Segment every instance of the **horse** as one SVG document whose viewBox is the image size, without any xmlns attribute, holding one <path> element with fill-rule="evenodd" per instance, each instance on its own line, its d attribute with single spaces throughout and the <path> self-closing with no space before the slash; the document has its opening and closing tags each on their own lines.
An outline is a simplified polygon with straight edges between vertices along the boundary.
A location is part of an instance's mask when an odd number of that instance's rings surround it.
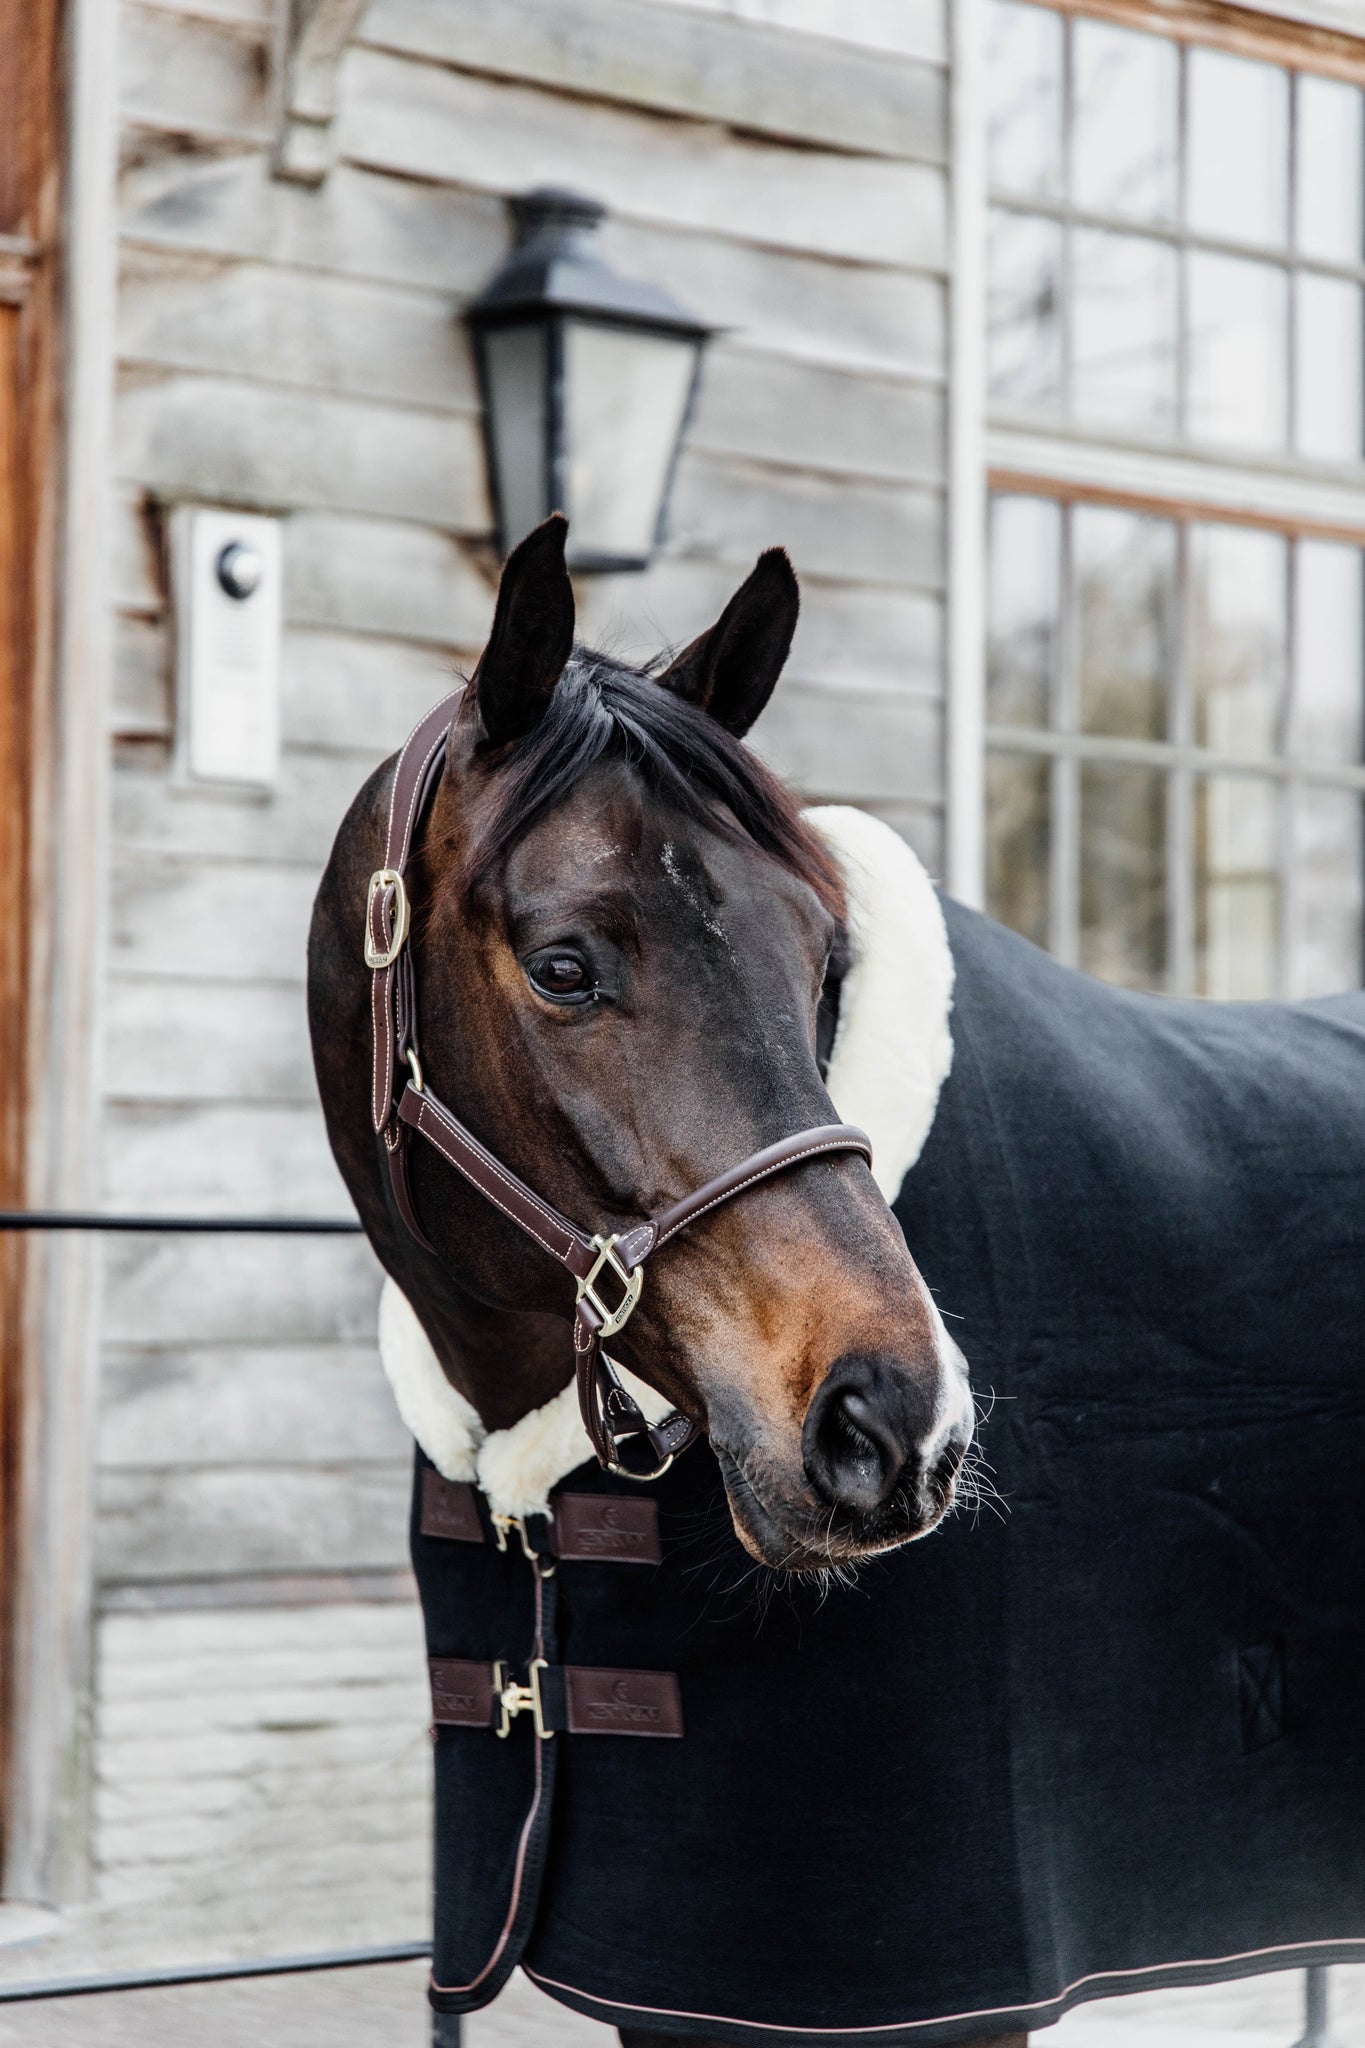
<svg viewBox="0 0 1365 2048">
<path fill-rule="evenodd" d="M 337 834 L 309 934 L 309 1019 L 332 1151 L 387 1278 L 380 1323 L 385 1363 L 418 1443 L 411 1538 L 431 1653 L 437 1786 L 437 1920 L 431 1998 L 439 2017 L 486 2003 L 515 1967 L 634 2042 L 1002 2038 L 1109 1988 L 1358 1955 L 1365 1864 L 1353 1838 L 1305 1874 L 1291 1920 L 1219 1895 L 1213 1960 L 1190 1956 L 1183 1884 L 1120 1930 L 1100 1906 L 1106 1868 L 1129 1905 L 1155 1847 L 1101 1753 L 1120 1698 L 1142 1681 L 1116 1643 L 1077 1675 L 1074 1650 L 1123 1599 L 1154 1613 L 1182 1582 L 1182 1554 L 1211 1560 L 1216 1587 L 1142 1640 L 1197 1665 L 1190 1724 L 1240 1727 L 1243 1753 L 1280 1744 L 1308 1609 L 1320 1610 L 1307 1660 L 1355 1703 L 1362 1541 L 1343 1532 L 1338 1472 L 1301 1431 L 1304 1406 L 1353 1442 L 1363 1435 L 1359 1383 L 1343 1369 L 1359 1323 L 1365 1131 L 1341 1110 L 1365 1075 L 1365 1006 L 1170 1006 L 1095 985 L 933 891 L 906 847 L 858 813 L 803 812 L 743 742 L 786 664 L 800 599 L 786 554 L 769 549 L 708 631 L 645 669 L 578 645 L 558 515 L 512 551 L 476 672 L 362 788 Z M 1145 1722 L 1130 1736 L 1163 1815 L 1251 1854 L 1274 1806 L 1223 1802 L 1221 1765 Z M 965 1318 L 974 1370 L 1004 1397 L 996 1430 L 1022 1578 L 997 1529 L 947 1521 L 960 1495 L 983 1498 L 968 1370 L 936 1297 Z M 1254 1408 L 1255 1454 L 1215 1456 L 1190 1418 L 1190 1357 L 1236 1366 L 1205 1393 L 1222 1427 Z M 1312 1244 L 1317 1276 L 1288 1314 L 1283 1274 L 1265 1259 L 1278 1220 Z M 1316 1822 L 1354 1771 L 1338 1727 L 1309 1802 Z M 1141 1557 L 1114 1576 L 1115 1523 L 1147 1513 Z M 1289 1397 L 1304 1313 L 1315 1314 L 1313 1374 Z M 1314 1541 L 1284 1531 L 1295 1488 L 1316 1500 Z M 772 1598 L 761 1617 L 737 1598 L 747 1560 Z M 1310 1174 L 1332 1128 L 1334 1208 Z M 830 1116 L 862 1101 L 873 1139 Z M 1283 1468 L 1266 1520 L 1266 1441 Z M 1202 1629 L 1233 1654 L 1210 1678 Z M 1010 1646 L 1022 1616 L 1040 1648 L 1023 1659 Z M 1251 1288 L 1258 1314 L 1230 1313 L 1234 1287 Z M 647 1441 L 660 1456 L 647 1474 L 626 1453 Z M 1336 1593 L 1304 1592 L 1305 1557 Z M 1050 1897 L 1027 1895 L 1032 1856 Z"/>
</svg>

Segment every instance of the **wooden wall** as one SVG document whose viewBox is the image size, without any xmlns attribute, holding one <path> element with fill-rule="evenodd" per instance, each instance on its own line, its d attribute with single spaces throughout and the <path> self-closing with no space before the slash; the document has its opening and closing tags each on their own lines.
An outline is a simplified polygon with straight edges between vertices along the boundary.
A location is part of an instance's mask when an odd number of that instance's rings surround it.
<svg viewBox="0 0 1365 2048">
<path fill-rule="evenodd" d="M 785 542 L 803 579 L 803 616 L 788 676 L 759 736 L 771 759 L 814 797 L 864 802 L 895 821 L 934 864 L 941 846 L 946 172 L 943 0 L 372 0 L 342 71 L 335 166 L 318 190 L 271 178 L 273 0 L 121 0 L 122 232 L 115 468 L 118 661 L 104 1048 L 103 1196 L 110 1207 L 341 1213 L 346 1208 L 314 1102 L 302 1007 L 305 920 L 332 832 L 354 788 L 482 642 L 496 574 L 471 360 L 459 314 L 506 249 L 505 194 L 554 181 L 607 202 L 606 253 L 623 268 L 659 278 L 727 332 L 715 347 L 677 485 L 672 540 L 651 573 L 581 587 L 582 628 L 629 653 L 688 638 L 713 616 L 763 545 Z M 115 1240 L 105 1262 L 96 1563 L 103 1599 L 96 1737 L 99 1882 L 111 1904 L 139 1886 L 175 1885 L 225 1837 L 136 1812 L 178 1798 L 182 1749 L 156 1740 L 163 1692 L 136 1677 L 144 1663 L 172 1688 L 213 1666 L 214 1714 L 258 1731 L 274 1711 L 244 1645 L 267 1644 L 276 1683 L 319 1636 L 353 1645 L 331 1724 L 368 1685 L 383 1687 L 410 1615 L 403 1575 L 408 1449 L 374 1362 L 374 1263 L 354 1241 Z M 173 699 L 165 540 L 168 510 L 185 499 L 265 510 L 285 518 L 284 750 L 279 794 L 267 799 L 174 789 L 168 778 Z M 256 1892 L 288 1894 L 295 1821 L 247 1829 Z M 220 1815 L 259 1797 L 248 1741 L 219 1748 L 204 1798 Z M 328 1795 L 339 1832 L 377 1784 L 339 1765 Z M 388 1934 L 412 1933 L 413 1892 L 397 1887 Z M 422 1722 L 409 1672 L 403 1740 Z M 361 1855 L 346 1883 L 389 1881 Z"/>
</svg>

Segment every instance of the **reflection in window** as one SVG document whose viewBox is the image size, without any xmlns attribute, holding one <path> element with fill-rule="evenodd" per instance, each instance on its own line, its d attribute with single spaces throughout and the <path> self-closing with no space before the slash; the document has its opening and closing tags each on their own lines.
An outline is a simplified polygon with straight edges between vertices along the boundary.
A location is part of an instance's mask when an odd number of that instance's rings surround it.
<svg viewBox="0 0 1365 2048">
<path fill-rule="evenodd" d="M 1141 237 L 1078 229 L 1073 238 L 1072 402 L 1079 420 L 1172 432 L 1177 410 L 1177 256 L 1168 245 Z"/>
<path fill-rule="evenodd" d="M 1296 447 L 1307 456 L 1338 462 L 1358 460 L 1365 449 L 1363 406 L 1365 402 L 1365 359 L 1362 354 L 1365 301 L 1359 284 L 1305 272 L 1298 279 L 1296 342 Z"/>
<path fill-rule="evenodd" d="M 1087 732 L 1159 740 L 1168 732 L 1167 691 L 1174 658 L 1176 533 L 1172 522 L 1112 508 L 1077 506 L 1073 518 L 1081 727 Z"/>
<path fill-rule="evenodd" d="M 1296 213 L 1298 247 L 1302 254 L 1331 262 L 1358 264 L 1365 256 L 1365 100 L 1356 86 L 1303 74 L 1298 81 Z"/>
<path fill-rule="evenodd" d="M 1167 958 L 1166 847 L 1166 777 L 1155 768 L 1086 761 L 1080 771 L 1080 964 L 1088 971 L 1121 985 L 1156 990 L 1165 984 Z"/>
<path fill-rule="evenodd" d="M 992 753 L 987 757 L 987 804 L 991 825 L 988 847 L 986 899 L 990 914 L 1043 947 L 1048 939 L 1049 791 L 1050 765 L 1046 759 L 1031 755 Z"/>
<path fill-rule="evenodd" d="M 1061 511 L 1057 504 L 1039 498 L 1001 496 L 993 500 L 990 513 L 990 609 L 987 674 L 988 717 L 1001 724 L 1042 726 L 1049 722 L 1051 692 L 1058 651 Z"/>
<path fill-rule="evenodd" d="M 1336 992 L 1359 984 L 1362 978 L 1362 930 L 1365 925 L 1365 844 L 1362 833 L 1362 799 L 1355 791 L 1305 787 L 1293 792 L 1289 857 L 1294 889 L 1294 914 L 1288 925 L 1287 995 L 1307 998 Z"/>
<path fill-rule="evenodd" d="M 1057 407 L 1061 390 L 1060 277 L 1061 229 L 1050 221 L 999 210 L 991 216 L 987 316 L 988 374 L 991 397 L 1003 403 L 1045 409 Z"/>
<path fill-rule="evenodd" d="M 1362 703 L 1365 698 L 1362 647 L 1365 601 L 1360 550 L 1340 543 L 1304 540 L 1297 547 L 1297 578 L 1294 611 L 1294 697 L 1290 751 L 1308 761 L 1344 767 L 1358 764 L 1362 757 Z"/>
<path fill-rule="evenodd" d="M 992 0 L 986 11 L 985 31 L 989 56 L 987 122 L 988 171 L 994 188 L 1019 194 L 1054 195 L 1061 187 L 1063 29 L 1060 17 L 1045 7 L 1016 4 L 1016 0 Z"/>
<path fill-rule="evenodd" d="M 1191 253 L 1188 259 L 1189 331 L 1189 374 L 1186 427 L 1192 437 L 1251 450 L 1269 450 L 1284 447 L 1287 422 L 1287 276 L 1274 266 L 1216 254 Z"/>
<path fill-rule="evenodd" d="M 1209 49 L 1195 48 L 1189 54 L 1188 218 L 1193 229 L 1215 238 L 1249 242 L 1268 247 L 1282 244 L 1287 236 L 1289 100 L 1289 75 L 1279 67 Z"/>
<path fill-rule="evenodd" d="M 1281 536 L 1249 528 L 1210 525 L 1193 527 L 1190 537 L 1190 618 L 1191 674 L 1196 743 L 1230 755 L 1270 755 L 1276 750 L 1285 689 L 1287 597 L 1286 544 Z"/>
<path fill-rule="evenodd" d="M 1196 991 L 1201 995 L 1224 1000 L 1261 999 L 1276 994 L 1280 899 L 1279 870 L 1279 787 L 1256 777 L 1220 775 L 1200 779 L 1196 786 L 1195 872 Z"/>
<path fill-rule="evenodd" d="M 1158 37 L 1096 21 L 1077 20 L 1073 38 L 1074 95 L 1073 158 L 1074 199 L 1082 210 L 1148 220 L 1172 218 L 1177 206 L 1179 56 L 1174 45 Z"/>
</svg>

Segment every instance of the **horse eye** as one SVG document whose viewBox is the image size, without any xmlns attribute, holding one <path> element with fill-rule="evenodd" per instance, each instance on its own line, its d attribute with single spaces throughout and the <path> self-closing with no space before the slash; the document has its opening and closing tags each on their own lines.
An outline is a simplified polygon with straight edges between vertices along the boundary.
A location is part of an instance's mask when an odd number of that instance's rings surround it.
<svg viewBox="0 0 1365 2048">
<path fill-rule="evenodd" d="M 533 987 L 541 994 L 553 1000 L 564 1001 L 585 998 L 593 993 L 587 966 L 579 956 L 567 951 L 551 951 L 530 963 L 527 971 Z"/>
</svg>

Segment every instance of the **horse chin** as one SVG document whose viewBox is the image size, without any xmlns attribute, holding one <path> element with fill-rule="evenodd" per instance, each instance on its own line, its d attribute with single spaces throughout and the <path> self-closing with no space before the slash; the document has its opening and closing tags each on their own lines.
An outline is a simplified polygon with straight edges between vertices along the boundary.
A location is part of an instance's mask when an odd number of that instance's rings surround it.
<svg viewBox="0 0 1365 2048">
<path fill-rule="evenodd" d="M 930 1533 L 953 1507 L 955 1473 L 918 1514 L 904 1504 L 883 1516 L 857 1522 L 823 1508 L 815 1501 L 800 1507 L 770 1505 L 739 1461 L 713 1441 L 736 1534 L 747 1553 L 758 1563 L 778 1572 L 799 1576 L 816 1576 L 894 1551 Z"/>
</svg>

